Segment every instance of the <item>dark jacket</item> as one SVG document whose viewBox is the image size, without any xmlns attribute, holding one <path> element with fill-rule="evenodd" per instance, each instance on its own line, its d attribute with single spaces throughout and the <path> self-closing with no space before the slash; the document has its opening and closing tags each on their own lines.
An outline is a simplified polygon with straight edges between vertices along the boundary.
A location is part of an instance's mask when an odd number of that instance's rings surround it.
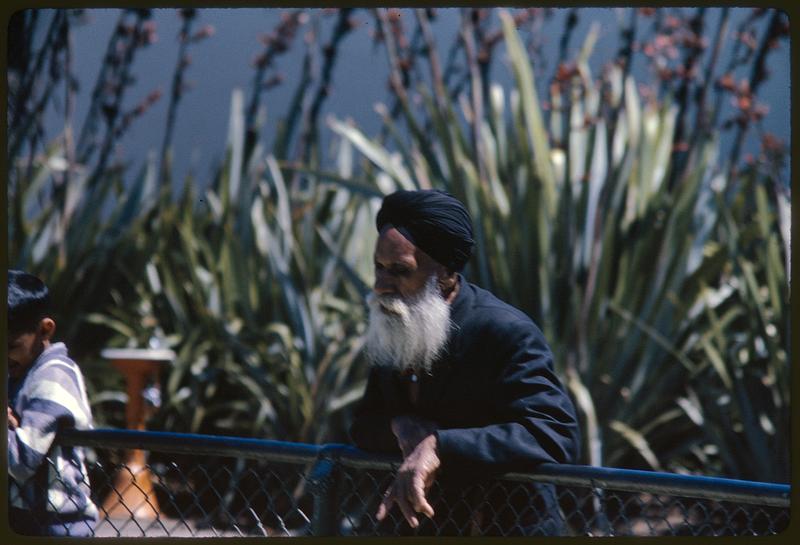
<svg viewBox="0 0 800 545">
<path fill-rule="evenodd" d="M 390 419 L 397 415 L 410 414 L 436 422 L 439 428 L 437 440 L 438 452 L 442 465 L 438 477 L 444 483 L 451 481 L 464 485 L 466 479 L 477 474 L 483 476 L 510 471 L 530 472 L 543 462 L 572 463 L 577 460 L 579 445 L 579 429 L 573 405 L 553 369 L 552 355 L 538 327 L 524 313 L 501 301 L 489 292 L 469 283 L 459 274 L 460 289 L 451 307 L 451 319 L 454 325 L 445 356 L 435 363 L 431 374 L 420 377 L 419 403 L 413 407 L 409 399 L 408 379 L 395 369 L 377 366 L 371 370 L 363 399 L 357 408 L 351 431 L 352 440 L 358 447 L 368 451 L 400 454 L 399 448 L 390 427 Z"/>
</svg>

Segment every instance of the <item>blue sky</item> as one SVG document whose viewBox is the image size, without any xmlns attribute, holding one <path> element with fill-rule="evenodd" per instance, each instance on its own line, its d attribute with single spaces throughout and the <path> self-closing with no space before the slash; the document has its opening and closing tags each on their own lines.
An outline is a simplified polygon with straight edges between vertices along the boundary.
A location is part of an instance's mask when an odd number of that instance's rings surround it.
<svg viewBox="0 0 800 545">
<path fill-rule="evenodd" d="M 191 47 L 192 63 L 186 75 L 193 86 L 181 102 L 173 142 L 176 178 L 180 180 L 191 168 L 203 180 L 210 176 L 210 167 L 222 159 L 226 139 L 231 96 L 234 89 L 241 88 L 248 97 L 254 72 L 251 62 L 261 49 L 258 36 L 275 28 L 282 9 L 200 9 L 195 29 L 207 24 L 214 25 L 215 35 Z M 380 119 L 373 109 L 374 104 L 388 100 L 386 58 L 384 47 L 372 45 L 368 34 L 374 22 L 367 11 L 359 10 L 354 15 L 362 24 L 341 43 L 340 54 L 334 74 L 332 92 L 324 104 L 320 119 L 331 113 L 340 118 L 350 118 L 370 136 L 380 130 Z M 125 109 L 131 108 L 154 89 L 161 88 L 165 96 L 133 126 L 122 140 L 116 155 L 134 164 L 136 172 L 150 150 L 158 151 L 163 137 L 169 88 L 176 60 L 180 19 L 175 9 L 154 10 L 158 41 L 138 53 L 133 68 L 137 83 L 127 92 Z M 74 29 L 73 42 L 76 73 L 80 85 L 75 116 L 76 131 L 85 114 L 106 45 L 119 15 L 119 10 L 87 10 L 91 23 Z M 771 75 L 758 96 L 771 107 L 765 119 L 765 129 L 789 143 L 789 64 L 788 41 L 770 56 Z M 585 8 L 580 11 L 578 23 L 570 43 L 568 58 L 573 58 L 593 22 L 600 23 L 600 36 L 591 58 L 594 74 L 614 56 L 619 47 L 619 17 L 627 18 L 625 10 Z M 286 76 L 283 83 L 265 93 L 262 102 L 266 107 L 265 141 L 270 146 L 276 122 L 284 115 L 299 80 L 304 46 L 300 34 L 289 52 L 277 59 L 278 69 Z M 555 9 L 541 36 L 545 79 L 549 78 L 555 68 L 558 44 L 568 9 Z M 442 59 L 456 36 L 460 16 L 457 8 L 438 9 L 433 28 Z M 500 50 L 492 69 L 492 78 L 505 86 L 511 82 L 511 75 Z M 63 130 L 63 114 L 49 113 L 47 127 L 52 138 Z M 328 40 L 336 18 L 320 16 L 318 21 L 321 41 Z M 710 7 L 705 34 L 712 39 L 720 9 Z M 730 33 L 751 10 L 734 8 Z M 633 68 L 634 76 L 649 79 L 642 58 Z M 751 134 L 745 151 L 757 151 L 757 136 Z M 412 29 L 413 12 L 404 9 L 401 15 L 410 19 L 405 29 Z M 323 137 L 330 138 L 330 131 L 323 126 Z M 650 23 L 640 22 L 640 33 Z"/>
</svg>

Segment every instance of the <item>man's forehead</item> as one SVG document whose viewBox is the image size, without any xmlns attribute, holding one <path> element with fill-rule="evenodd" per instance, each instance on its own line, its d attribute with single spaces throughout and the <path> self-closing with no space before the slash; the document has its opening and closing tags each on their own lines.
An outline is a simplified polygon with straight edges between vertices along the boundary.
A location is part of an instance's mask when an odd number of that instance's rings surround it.
<svg viewBox="0 0 800 545">
<path fill-rule="evenodd" d="M 391 263 L 402 264 L 411 268 L 422 269 L 427 271 L 432 270 L 440 266 L 438 262 L 420 248 L 407 239 L 402 233 L 395 228 L 390 226 L 383 229 L 380 234 L 377 243 L 374 258 L 384 262 L 384 264 Z"/>
<path fill-rule="evenodd" d="M 382 231 L 377 241 L 376 248 L 376 253 L 380 252 L 386 254 L 409 255 L 413 256 L 419 249 L 410 241 L 406 238 L 393 226 Z"/>
<path fill-rule="evenodd" d="M 419 263 L 414 253 L 404 252 L 381 251 L 376 249 L 374 256 L 375 261 L 385 267 L 398 266 L 402 266 L 409 269 L 415 269 L 419 268 Z"/>
</svg>

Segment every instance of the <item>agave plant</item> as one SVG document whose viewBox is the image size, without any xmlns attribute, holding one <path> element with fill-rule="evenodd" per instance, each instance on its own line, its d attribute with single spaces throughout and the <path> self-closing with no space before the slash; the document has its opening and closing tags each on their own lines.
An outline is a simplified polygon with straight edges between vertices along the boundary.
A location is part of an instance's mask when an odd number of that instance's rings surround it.
<svg viewBox="0 0 800 545">
<path fill-rule="evenodd" d="M 79 139 L 77 159 L 71 152 L 71 126 L 40 156 L 29 125 L 38 118 L 25 108 L 46 103 L 50 94 L 40 99 L 26 82 L 42 75 L 23 62 L 20 84 L 15 87 L 15 138 L 29 144 L 13 146 L 14 154 L 30 151 L 31 162 L 17 157 L 11 174 L 9 248 L 12 265 L 37 273 L 49 283 L 59 314 L 59 336 L 78 352 L 95 404 L 116 403 L 97 412 L 99 424 L 121 424 L 121 379 L 97 355 L 103 345 L 144 347 L 157 342 L 177 349 L 177 360 L 164 377 L 164 406 L 152 423 L 153 427 L 314 441 L 324 437 L 341 438 L 347 406 L 359 396 L 358 332 L 363 286 L 341 276 L 336 262 L 358 260 L 351 246 L 367 217 L 358 204 L 376 194 L 372 189 L 356 189 L 354 198 L 323 185 L 298 191 L 285 181 L 276 161 L 265 152 L 257 139 L 259 115 L 243 116 L 243 93 L 234 93 L 229 144 L 224 162 L 206 190 L 197 193 L 198 182 L 188 179 L 185 193 L 173 198 L 169 148 L 186 67 L 186 47 L 209 34 L 189 32 L 198 14 L 185 9 L 166 128 L 160 156 L 152 158 L 134 181 L 125 180 L 126 168 L 107 164 L 107 152 L 131 120 L 128 115 L 107 115 L 105 140 L 94 138 L 104 129 L 97 121 L 103 100 L 120 106 L 129 77 L 116 87 L 103 83 L 132 71 L 133 54 L 149 11 L 123 11 L 111 41 Z M 314 118 L 305 102 L 289 114 L 275 149 L 288 150 L 297 120 L 303 119 L 304 156 L 315 155 Z M 69 71 L 69 65 L 60 65 L 59 40 L 68 35 L 71 13 L 55 11 L 38 55 Z M 30 11 L 19 20 L 20 26 L 41 29 L 40 12 Z M 301 9 L 278 29 L 281 36 L 293 33 L 286 24 L 306 24 Z M 248 111 L 252 114 L 265 87 L 257 76 Z M 344 10 L 332 38 L 337 43 L 350 28 Z M 346 178 L 348 149 L 341 151 L 341 174 Z M 317 110 L 324 95 L 320 91 L 312 103 Z M 111 58 L 122 49 L 125 61 Z M 86 150 L 97 150 L 101 143 L 100 159 Z M 103 94 L 113 87 L 115 96 Z"/>
<path fill-rule="evenodd" d="M 364 386 L 359 357 L 363 316 L 363 287 L 356 276 L 342 277 L 338 263 L 359 260 L 352 247 L 363 242 L 361 232 L 370 210 L 360 205 L 370 200 L 322 185 L 301 192 L 291 192 L 275 159 L 257 146 L 245 168 L 242 95 L 236 91 L 232 102 L 231 131 L 225 162 L 210 186 L 198 195 L 192 183 L 174 204 L 164 195 L 153 224 L 156 238 L 146 228 L 134 234 L 137 246 L 148 259 L 140 278 L 130 278 L 142 303 L 91 318 L 117 330 L 116 344 L 144 343 L 154 334 L 177 351 L 176 360 L 164 378 L 164 404 L 151 426 L 174 430 L 268 437 L 302 441 L 342 438 L 345 419 L 335 415 L 355 400 Z"/>
<path fill-rule="evenodd" d="M 155 201 L 155 180 L 152 160 L 132 179 L 125 179 L 128 168 L 109 162 L 110 150 L 135 115 L 146 111 L 151 102 L 141 104 L 128 112 L 119 111 L 123 96 L 130 86 L 130 68 L 136 52 L 153 41 L 149 10 L 122 10 L 96 82 L 82 129 L 76 134 L 72 125 L 77 87 L 72 73 L 70 29 L 84 20 L 82 10 L 25 10 L 16 13 L 10 23 L 9 43 L 24 53 L 9 70 L 9 145 L 8 198 L 9 202 L 8 267 L 22 268 L 42 277 L 50 287 L 57 323 L 57 338 L 66 341 L 73 355 L 88 370 L 98 368 L 87 385 L 93 398 L 98 390 L 119 386 L 118 376 L 105 372 L 108 365 L 95 357 L 112 333 L 107 328 L 94 325 L 87 318 L 99 309 L 136 305 L 136 295 L 126 276 L 142 275 L 146 260 L 131 244 L 130 233 L 142 229 Z M 46 142 L 43 118 L 63 85 L 65 123 L 63 132 Z"/>
<path fill-rule="evenodd" d="M 98 351 L 111 336 L 106 328 L 92 326 L 87 320 L 96 309 L 135 304 L 135 294 L 125 278 L 142 274 L 146 260 L 133 246 L 129 233 L 141 229 L 142 218 L 153 205 L 152 190 L 155 178 L 152 164 L 141 172 L 129 190 L 124 190 L 120 173 L 110 173 L 107 184 L 87 186 L 87 174 L 81 170 L 63 177 L 64 150 L 55 143 L 44 157 L 34 161 L 33 179 L 27 179 L 20 173 L 19 182 L 9 194 L 13 220 L 9 222 L 9 266 L 26 270 L 43 277 L 52 295 L 59 338 L 66 341 L 79 362 Z M 53 177 L 65 180 L 60 187 L 46 184 Z"/>
</svg>

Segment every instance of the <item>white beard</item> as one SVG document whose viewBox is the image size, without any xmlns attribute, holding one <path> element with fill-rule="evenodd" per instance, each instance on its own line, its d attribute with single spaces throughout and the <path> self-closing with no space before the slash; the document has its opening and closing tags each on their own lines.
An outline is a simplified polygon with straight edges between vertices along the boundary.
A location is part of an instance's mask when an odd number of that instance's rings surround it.
<svg viewBox="0 0 800 545">
<path fill-rule="evenodd" d="M 433 364 L 443 351 L 447 342 L 451 326 L 450 317 L 450 306 L 441 295 L 438 288 L 436 277 L 432 275 L 421 294 L 408 301 L 396 296 L 383 296 L 372 293 L 366 298 L 369 309 L 369 321 L 366 336 L 365 353 L 373 365 L 394 367 L 400 370 L 412 369 L 429 373 Z"/>
</svg>

